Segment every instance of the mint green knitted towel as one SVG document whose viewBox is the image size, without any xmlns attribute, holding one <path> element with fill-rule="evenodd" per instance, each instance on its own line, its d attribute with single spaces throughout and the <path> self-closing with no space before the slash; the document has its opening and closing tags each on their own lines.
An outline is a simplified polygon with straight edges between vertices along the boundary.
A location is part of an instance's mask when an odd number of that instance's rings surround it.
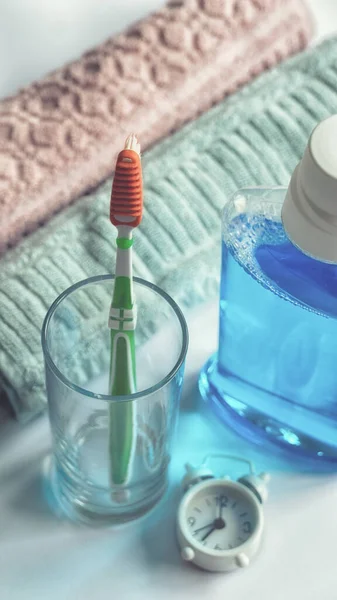
<svg viewBox="0 0 337 600">
<path fill-rule="evenodd" d="M 337 37 L 263 75 L 250 85 L 146 154 L 144 160 L 145 207 L 143 223 L 135 235 L 135 271 L 137 275 L 154 281 L 169 291 L 182 306 L 194 304 L 216 294 L 218 287 L 220 243 L 220 209 L 235 189 L 248 185 L 287 184 L 290 174 L 301 156 L 310 133 L 317 122 L 337 110 Z M 47 308 L 60 292 L 75 282 L 92 275 L 110 272 L 114 263 L 115 235 L 108 218 L 111 182 L 107 181 L 93 194 L 81 200 L 24 241 L 1 261 L 0 290 L 0 377 L 18 417 L 23 421 L 40 412 L 45 405 L 43 357 L 40 345 L 40 330 Z"/>
</svg>

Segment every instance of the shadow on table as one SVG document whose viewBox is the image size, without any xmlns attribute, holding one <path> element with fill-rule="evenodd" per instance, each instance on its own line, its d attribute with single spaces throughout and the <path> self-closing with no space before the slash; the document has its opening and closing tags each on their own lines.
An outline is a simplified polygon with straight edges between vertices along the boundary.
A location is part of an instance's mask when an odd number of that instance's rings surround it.
<svg viewBox="0 0 337 600">
<path fill-rule="evenodd" d="M 44 451 L 32 460 L 21 463 L 17 468 L 12 468 L 8 474 L 4 474 L 1 479 L 1 486 L 7 486 L 12 485 L 14 490 L 13 494 L 9 496 L 11 511 L 20 518 L 20 516 L 29 517 L 35 520 L 47 522 L 56 522 L 57 516 L 51 508 L 47 496 L 48 484 L 45 471 L 46 452 Z"/>
<path fill-rule="evenodd" d="M 177 508 L 181 494 L 181 490 L 177 487 L 170 486 L 168 491 L 157 506 L 147 517 L 142 524 L 141 541 L 146 553 L 149 562 L 155 568 L 161 565 L 169 565 L 175 569 L 180 570 L 184 568 L 181 561 L 176 541 L 176 514 Z"/>
</svg>

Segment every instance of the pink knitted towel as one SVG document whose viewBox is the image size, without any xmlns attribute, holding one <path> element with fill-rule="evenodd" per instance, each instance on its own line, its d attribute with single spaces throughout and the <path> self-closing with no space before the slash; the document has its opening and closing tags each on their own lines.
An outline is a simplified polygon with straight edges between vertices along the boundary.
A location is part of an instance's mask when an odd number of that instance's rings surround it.
<svg viewBox="0 0 337 600">
<path fill-rule="evenodd" d="M 126 134 L 133 130 L 138 132 L 144 149 L 185 122 L 192 119 L 257 74 L 306 46 L 311 33 L 311 19 L 302 0 L 173 0 L 163 9 L 135 25 L 129 30 L 87 53 L 79 60 L 64 67 L 0 103 L 0 253 L 78 196 L 92 188 L 112 173 L 116 153 L 122 145 Z"/>
</svg>

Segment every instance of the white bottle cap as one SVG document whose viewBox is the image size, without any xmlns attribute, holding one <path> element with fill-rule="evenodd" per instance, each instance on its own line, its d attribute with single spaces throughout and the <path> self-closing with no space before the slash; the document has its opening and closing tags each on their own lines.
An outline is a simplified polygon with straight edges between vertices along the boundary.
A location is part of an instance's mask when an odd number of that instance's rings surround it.
<svg viewBox="0 0 337 600">
<path fill-rule="evenodd" d="M 284 227 L 291 241 L 305 253 L 321 261 L 337 263 L 337 115 L 333 115 L 317 125 L 311 135 L 303 157 L 293 173 L 287 192 L 282 210 L 282 218 Z"/>
</svg>

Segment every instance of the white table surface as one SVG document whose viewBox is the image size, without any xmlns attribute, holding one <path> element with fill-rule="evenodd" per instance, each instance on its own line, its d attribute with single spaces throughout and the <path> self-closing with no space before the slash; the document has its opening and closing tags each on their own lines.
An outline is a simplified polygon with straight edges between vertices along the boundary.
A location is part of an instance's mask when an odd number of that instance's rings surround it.
<svg viewBox="0 0 337 600">
<path fill-rule="evenodd" d="M 50 447 L 49 427 L 45 417 L 22 429 L 16 423 L 0 429 L 0 600 L 101 600 L 108 598 L 123 600 L 173 599 L 180 600 L 221 600 L 225 597 L 237 600 L 336 600 L 337 478 L 333 475 L 314 475 L 295 465 L 293 470 L 281 459 L 261 452 L 222 427 L 201 411 L 196 386 L 199 369 L 216 347 L 217 307 L 216 303 L 202 307 L 188 316 L 191 337 L 179 429 L 171 467 L 169 492 L 151 514 L 129 525 L 103 530 L 80 528 L 59 519 L 50 511 L 41 493 L 41 465 Z M 175 512 L 180 494 L 179 484 L 185 461 L 197 462 L 211 450 L 248 454 L 256 463 L 258 468 L 272 472 L 269 501 L 266 505 L 266 532 L 262 552 L 250 568 L 230 575 L 208 574 L 181 563 L 175 541 Z M 15 92 L 18 87 L 71 59 L 87 48 L 162 4 L 159 0 L 59 0 L 55 3 L 38 0 L 0 0 L 0 96 Z M 337 31 L 337 0 L 310 0 L 318 24 L 315 42 Z"/>
</svg>

